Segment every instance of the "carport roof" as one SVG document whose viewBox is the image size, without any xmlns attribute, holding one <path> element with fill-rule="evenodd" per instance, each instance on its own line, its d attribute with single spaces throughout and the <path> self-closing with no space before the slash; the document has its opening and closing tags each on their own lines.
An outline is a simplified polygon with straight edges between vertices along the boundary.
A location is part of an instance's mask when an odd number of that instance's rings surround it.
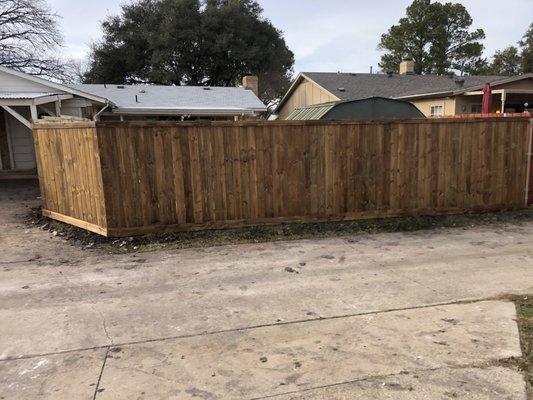
<svg viewBox="0 0 533 400">
<path fill-rule="evenodd" d="M 63 93 L 45 92 L 16 92 L 18 93 L 10 92 L 0 92 L 0 99 L 8 100 L 15 99 L 34 99 L 42 97 L 52 96 L 61 94 Z"/>
</svg>

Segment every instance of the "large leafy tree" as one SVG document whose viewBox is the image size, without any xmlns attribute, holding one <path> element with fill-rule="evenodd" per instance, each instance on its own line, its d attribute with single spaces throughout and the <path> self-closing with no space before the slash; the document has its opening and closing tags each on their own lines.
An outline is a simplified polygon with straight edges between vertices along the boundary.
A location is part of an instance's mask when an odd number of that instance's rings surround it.
<svg viewBox="0 0 533 400">
<path fill-rule="evenodd" d="M 495 75 L 501 75 L 508 76 L 519 75 L 522 70 L 521 64 L 522 60 L 519 50 L 514 46 L 510 46 L 503 50 L 498 51 L 494 54 L 493 59 L 488 72 Z"/>
<path fill-rule="evenodd" d="M 521 68 L 523 73 L 533 73 L 533 23 L 532 23 L 523 37 L 519 44 L 521 48 Z"/>
<path fill-rule="evenodd" d="M 144 83 L 186 85 L 217 85 L 228 86 L 237 84 L 244 75 L 254 74 L 259 76 L 261 98 L 268 103 L 279 97 L 287 90 L 290 82 L 294 60 L 293 53 L 288 49 L 281 32 L 262 16 L 262 9 L 254 0 L 141 0 L 122 6 L 122 15 L 109 18 L 102 24 L 104 36 L 102 41 L 92 46 L 90 66 L 84 78 L 86 83 Z"/>
<path fill-rule="evenodd" d="M 407 8 L 405 17 L 401 18 L 397 24 L 392 26 L 387 33 L 383 34 L 378 48 L 384 51 L 380 64 L 381 69 L 387 71 L 397 71 L 402 59 L 408 57 L 413 59 L 415 63 L 415 73 L 420 74 L 431 73 L 444 74 L 454 70 L 463 73 L 467 72 L 480 62 L 483 49 L 481 41 L 485 36 L 483 29 L 471 31 L 472 19 L 466 8 L 458 3 L 448 3 L 432 2 L 428 0 L 414 0 L 412 4 Z"/>
<path fill-rule="evenodd" d="M 58 26 L 59 16 L 51 11 L 49 6 L 42 0 L 0 0 L 0 65 L 22 71 L 27 73 L 64 81 L 70 81 L 73 77 L 73 63 L 62 60 L 56 55 L 62 43 L 62 38 Z"/>
<path fill-rule="evenodd" d="M 533 25 L 532 23 L 520 42 L 518 42 L 519 48 L 515 46 L 509 46 L 503 50 L 496 51 L 491 60 L 481 59 L 469 72 L 475 75 L 491 74 L 496 75 L 505 75 L 510 76 L 533 72 Z"/>
</svg>

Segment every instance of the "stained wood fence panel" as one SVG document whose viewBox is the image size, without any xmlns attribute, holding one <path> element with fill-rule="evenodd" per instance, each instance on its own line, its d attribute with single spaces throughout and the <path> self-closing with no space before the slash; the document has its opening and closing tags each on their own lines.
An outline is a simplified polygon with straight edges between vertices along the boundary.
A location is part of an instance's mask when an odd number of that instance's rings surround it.
<svg viewBox="0 0 533 400">
<path fill-rule="evenodd" d="M 43 204 L 43 215 L 58 219 L 106 235 L 107 222 L 100 166 L 100 153 L 98 147 L 96 128 L 94 123 L 72 123 L 59 125 L 37 124 L 33 126 L 33 134 L 36 151 L 37 166 Z"/>
<path fill-rule="evenodd" d="M 529 120 L 509 119 L 433 120 L 380 123 L 283 122 L 193 123 L 156 122 L 98 123 L 95 128 L 40 128 L 36 130 L 40 176 L 45 197 L 45 210 L 98 225 L 109 237 L 178 230 L 186 230 L 293 221 L 337 220 L 412 214 L 426 214 L 524 208 L 528 165 Z M 86 196 L 94 188 L 96 196 Z M 81 167 L 90 164 L 87 172 Z"/>
</svg>

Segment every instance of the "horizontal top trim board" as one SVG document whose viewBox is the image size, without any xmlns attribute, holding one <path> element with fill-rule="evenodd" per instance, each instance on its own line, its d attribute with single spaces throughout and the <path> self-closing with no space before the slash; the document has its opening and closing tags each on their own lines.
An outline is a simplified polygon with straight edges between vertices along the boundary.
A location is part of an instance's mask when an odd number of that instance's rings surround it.
<svg viewBox="0 0 533 400">
<path fill-rule="evenodd" d="M 95 122 L 88 121 L 86 122 L 66 122 L 62 123 L 50 122 L 36 122 L 32 124 L 32 129 L 36 130 L 40 129 L 44 130 L 49 129 L 70 129 L 85 128 L 96 127 Z"/>
<path fill-rule="evenodd" d="M 486 122 L 519 122 L 528 123 L 531 118 L 513 117 L 497 117 L 495 118 L 481 118 L 465 119 L 459 118 L 417 119 L 386 121 L 302 121 L 205 121 L 186 122 L 176 121 L 126 121 L 122 122 L 116 121 L 106 121 L 96 122 L 97 127 L 122 127 L 127 126 L 160 127 L 167 127 L 172 126 L 181 127 L 222 126 L 220 127 L 237 126 L 318 126 L 341 125 L 384 125 L 407 124 L 438 124 L 447 123 L 464 124 Z"/>
</svg>

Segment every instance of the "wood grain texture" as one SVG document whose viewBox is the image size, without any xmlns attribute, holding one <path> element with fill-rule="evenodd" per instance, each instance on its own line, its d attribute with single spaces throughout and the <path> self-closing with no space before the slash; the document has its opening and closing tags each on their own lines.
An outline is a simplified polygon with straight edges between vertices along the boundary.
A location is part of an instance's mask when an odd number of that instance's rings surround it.
<svg viewBox="0 0 533 400">
<path fill-rule="evenodd" d="M 43 206 L 46 215 L 56 219 L 58 215 L 70 218 L 67 222 L 72 221 L 82 221 L 72 225 L 84 227 L 91 226 L 91 230 L 100 233 L 105 232 L 107 221 L 100 165 L 100 152 L 98 146 L 96 127 L 93 123 L 82 124 L 78 123 L 72 125 L 64 124 L 59 125 L 43 124 L 34 124 L 33 131 L 39 179 Z"/>
<path fill-rule="evenodd" d="M 40 127 L 36 130 L 40 177 L 47 210 L 102 227 L 110 237 L 179 230 L 208 229 L 289 221 L 314 221 L 509 209 L 524 207 L 524 183 L 527 179 L 530 122 L 526 119 L 500 119 L 402 121 L 385 123 L 323 122 L 235 122 L 191 123 L 157 122 L 97 123 L 96 128 L 52 128 Z"/>
</svg>

